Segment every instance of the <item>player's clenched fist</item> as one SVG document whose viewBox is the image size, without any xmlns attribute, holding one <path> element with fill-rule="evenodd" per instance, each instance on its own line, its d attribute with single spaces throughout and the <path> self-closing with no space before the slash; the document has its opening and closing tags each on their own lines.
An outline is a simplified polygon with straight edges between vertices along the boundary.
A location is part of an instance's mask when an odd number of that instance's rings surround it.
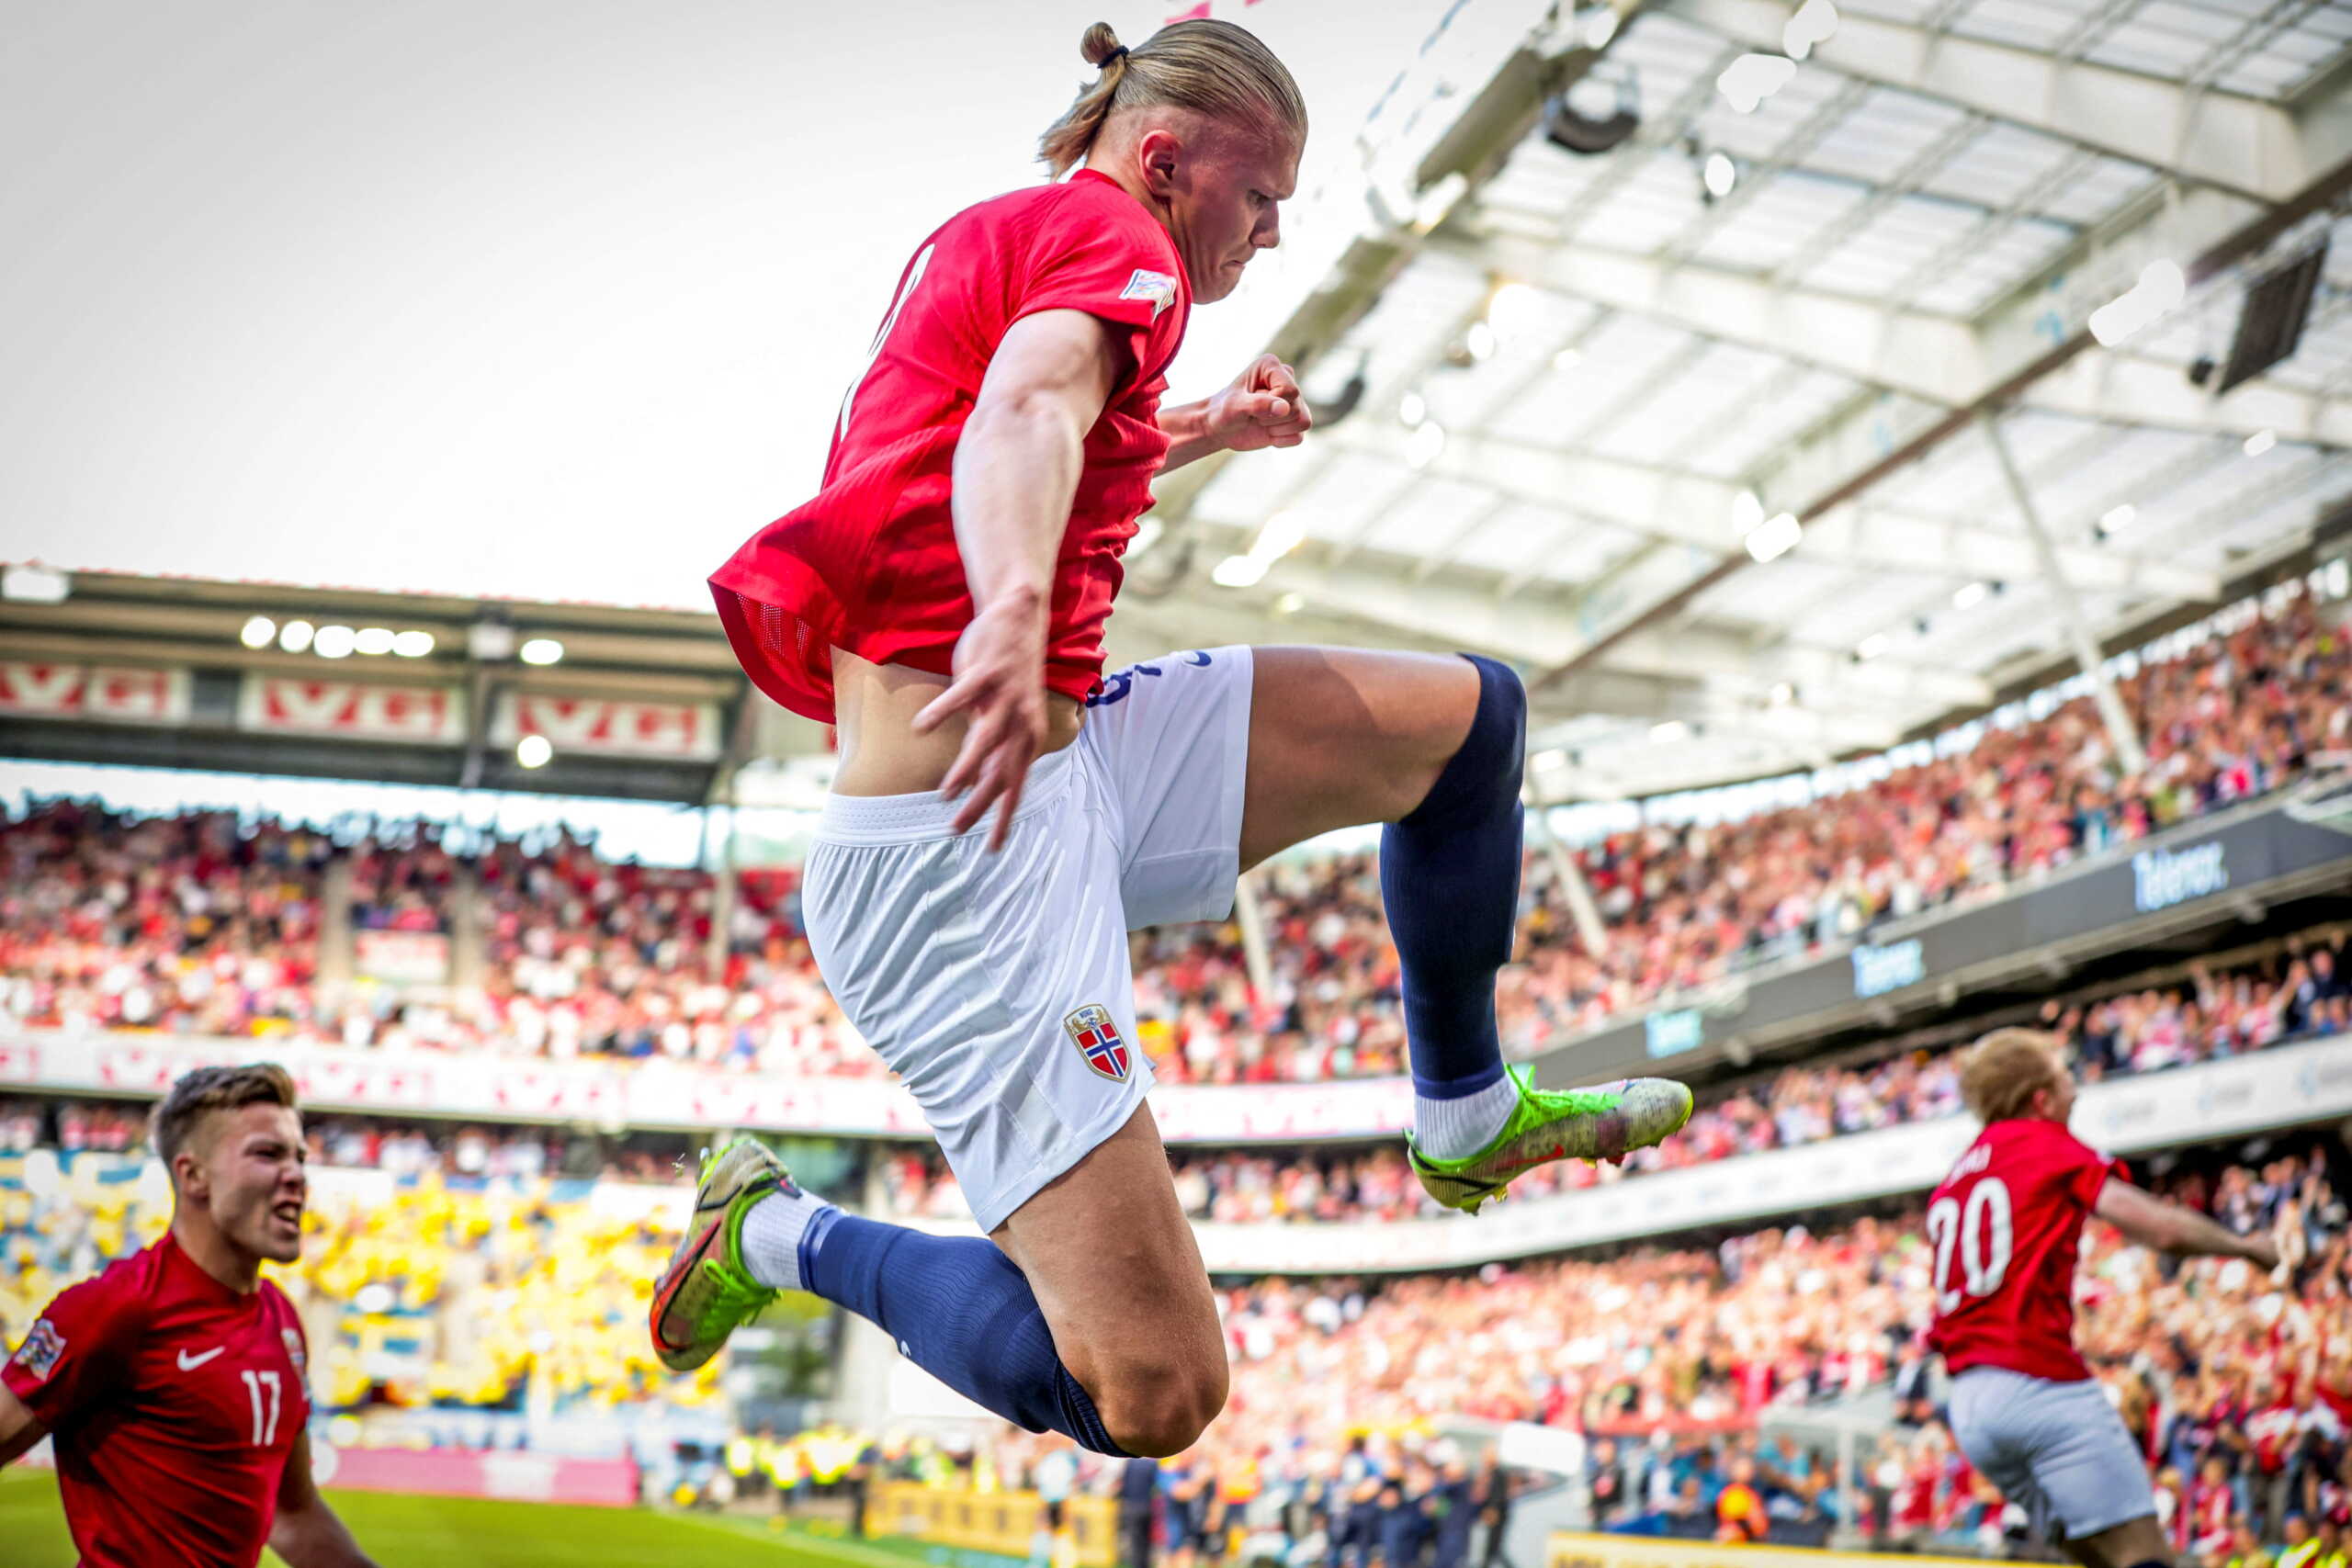
<svg viewBox="0 0 2352 1568">
<path fill-rule="evenodd" d="M 1296 446 L 1314 423 L 1293 368 L 1271 353 L 1261 355 L 1226 388 L 1208 400 L 1207 421 L 1210 434 L 1225 448 L 1235 451 Z"/>
</svg>

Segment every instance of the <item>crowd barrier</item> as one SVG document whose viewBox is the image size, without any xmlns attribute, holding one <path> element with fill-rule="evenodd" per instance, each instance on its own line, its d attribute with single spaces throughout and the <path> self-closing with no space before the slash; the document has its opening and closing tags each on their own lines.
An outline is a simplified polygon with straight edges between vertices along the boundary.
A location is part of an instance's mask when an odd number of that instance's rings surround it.
<svg viewBox="0 0 2352 1568">
<path fill-rule="evenodd" d="M 913 1483 L 888 1482 L 873 1485 L 865 1506 L 865 1525 L 866 1535 L 902 1537 L 934 1544 L 1025 1560 L 1031 1556 L 1034 1537 L 1043 1525 L 1044 1501 L 1036 1493 L 1024 1491 L 978 1493 L 963 1488 L 937 1488 Z M 1116 1501 L 1106 1497 L 1072 1496 L 1065 1505 L 1064 1524 L 1069 1541 L 1069 1553 L 1060 1560 L 1080 1568 L 1116 1568 Z"/>
<path fill-rule="evenodd" d="M 1555 1532 L 1550 1539 L 1544 1568 L 1987 1568 L 1983 1561 L 1913 1555 L 1875 1554 L 1759 1544 L 1731 1544 L 1648 1537 Z"/>
</svg>

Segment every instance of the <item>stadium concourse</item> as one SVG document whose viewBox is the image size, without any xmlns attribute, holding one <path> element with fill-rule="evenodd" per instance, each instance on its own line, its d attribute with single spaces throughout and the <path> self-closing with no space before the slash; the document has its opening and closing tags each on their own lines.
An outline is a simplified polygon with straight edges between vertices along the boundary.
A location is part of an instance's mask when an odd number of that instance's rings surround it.
<svg viewBox="0 0 2352 1568">
<path fill-rule="evenodd" d="M 916 1535 L 891 1551 L 1110 1568 L 1120 1496 L 1177 1564 L 1461 1568 L 1438 1519 L 1474 1510 L 1481 1561 L 1649 1568 L 1640 1538 L 1747 1541 L 1999 1556 L 2035 1550 L 2023 1518 L 1957 1452 L 1924 1333 L 1935 1294 L 1921 1201 L 1976 1129 L 1959 1103 L 1957 1053 L 2005 1023 L 2052 1031 L 2085 1087 L 2073 1122 L 2154 1190 L 2285 1247 L 2287 1273 L 2159 1258 L 2092 1224 L 2077 1293 L 2081 1345 L 2149 1463 L 2168 1541 L 2205 1568 L 2344 1568 L 2352 1551 L 2352 19 L 2327 0 L 1585 0 L 1453 5 L 1297 208 L 1270 335 L 1321 412 L 1300 451 L 1208 458 L 1166 479 L 1129 551 L 1113 660 L 1231 640 L 1473 650 L 1509 661 L 1530 690 L 1527 835 L 1516 950 L 1498 1001 L 1505 1050 L 1552 1088 L 1661 1071 L 1693 1084 L 1699 1110 L 1681 1135 L 1616 1168 L 1546 1166 L 1476 1221 L 1430 1201 L 1400 1153 L 1413 1098 L 1373 839 L 1340 835 L 1247 874 L 1229 920 L 1134 934 L 1136 1016 L 1179 1192 L 1212 1274 L 1232 1374 L 1229 1407 L 1193 1450 L 1141 1473 L 978 1415 L 851 1315 L 789 1295 L 698 1373 L 665 1376 L 644 1335 L 650 1282 L 678 1236 L 695 1152 L 749 1131 L 849 1209 L 953 1232 L 971 1219 L 918 1114 L 828 995 L 803 931 L 799 876 L 834 738 L 754 694 L 707 612 L 5 564 L 0 587 L 0 1340 L 16 1347 L 51 1295 L 158 1235 L 168 1201 L 144 1112 L 191 1066 L 278 1059 L 300 1081 L 313 1181 L 300 1262 L 273 1270 L 307 1326 L 320 1470 L 383 1562 L 650 1561 L 660 1520 L 546 1506 L 657 1503 L 706 1519 L 715 1561 L 873 1562 L 812 1531 Z M 922 1498 L 1001 1503 L 986 1529 Z M 10 1562 L 28 1486 L 0 1486 Z"/>
</svg>

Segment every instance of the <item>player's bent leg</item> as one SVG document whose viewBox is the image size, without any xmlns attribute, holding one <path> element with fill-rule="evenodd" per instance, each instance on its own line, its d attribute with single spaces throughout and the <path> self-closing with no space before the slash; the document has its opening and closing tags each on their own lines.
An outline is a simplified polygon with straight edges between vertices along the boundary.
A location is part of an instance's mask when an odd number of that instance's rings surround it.
<svg viewBox="0 0 2352 1568">
<path fill-rule="evenodd" d="M 1027 1201 L 992 1235 L 1033 1289 L 1062 1362 L 1091 1394 L 1103 1427 L 1121 1449 L 1144 1457 L 1167 1457 L 1191 1446 L 1224 1407 L 1229 1366 L 1217 1313 L 1198 1247 L 1177 1197 L 1156 1121 L 1146 1104 L 1114 1135 Z"/>
<path fill-rule="evenodd" d="M 1566 1095 L 1535 1089 L 1525 1069 L 1506 1072 L 1494 1018 L 1494 980 L 1512 953 L 1523 827 L 1525 690 L 1510 668 L 1487 659 L 1294 648 L 1256 649 L 1240 859 L 1246 866 L 1318 832 L 1368 821 L 1385 822 L 1379 861 L 1384 899 L 1399 957 L 1406 1027 L 1417 1093 L 1411 1159 L 1427 1190 L 1445 1205 L 1476 1212 L 1520 1172 L 1556 1158 L 1615 1159 L 1679 1131 L 1692 1110 L 1689 1089 L 1667 1079 L 1640 1079 Z"/>
<path fill-rule="evenodd" d="M 2060 1543 L 2069 1555 L 2086 1568 L 2173 1568 L 2173 1551 L 2153 1513 L 2077 1539 L 2070 1537 Z"/>
</svg>

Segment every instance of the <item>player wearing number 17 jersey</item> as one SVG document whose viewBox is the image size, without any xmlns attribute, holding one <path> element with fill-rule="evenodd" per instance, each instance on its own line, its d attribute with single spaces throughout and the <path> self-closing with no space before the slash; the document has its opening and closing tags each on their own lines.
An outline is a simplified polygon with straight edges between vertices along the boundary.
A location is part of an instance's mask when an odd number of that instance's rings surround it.
<svg viewBox="0 0 2352 1568">
<path fill-rule="evenodd" d="M 288 1297 L 258 1274 L 263 1258 L 289 1263 L 299 1256 L 307 1189 L 293 1082 L 281 1067 L 255 1066 L 200 1068 L 177 1081 L 155 1114 L 153 1147 L 171 1177 L 175 1202 L 170 1231 L 155 1244 L 55 1297 L 0 1371 L 0 1464 L 52 1436 L 62 1499 L 84 1568 L 253 1568 L 266 1543 L 292 1568 L 371 1568 L 315 1484 L 310 1464 L 304 1333 Z"/>
<path fill-rule="evenodd" d="M 2278 1255 L 2267 1237 L 2237 1235 L 2200 1214 L 2158 1200 L 2132 1186 L 2123 1166 L 2075 1137 L 2067 1126 L 2075 1090 L 2056 1036 L 2007 1028 L 1979 1041 L 1962 1066 L 1962 1096 L 1984 1128 L 1931 1196 L 1927 1217 L 1936 1295 L 1929 1340 L 1953 1378 L 1949 1417 L 1957 1442 L 1980 1472 L 2032 1515 L 2054 1541 L 2091 1568 L 2164 1568 L 2171 1562 L 2142 1454 L 2074 1345 L 2074 1278 L 2085 1221 L 2094 1213 L 2136 1242 L 2178 1256 L 2241 1257 L 2275 1269 Z"/>
</svg>

